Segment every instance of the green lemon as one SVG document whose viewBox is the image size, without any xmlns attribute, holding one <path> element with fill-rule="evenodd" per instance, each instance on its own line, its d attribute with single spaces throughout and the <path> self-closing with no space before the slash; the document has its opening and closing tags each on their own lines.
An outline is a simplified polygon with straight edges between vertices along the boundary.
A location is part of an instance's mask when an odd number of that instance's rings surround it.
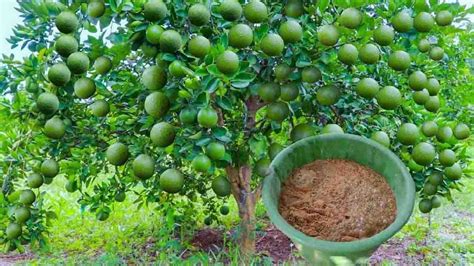
<svg viewBox="0 0 474 266">
<path fill-rule="evenodd" d="M 170 145 L 174 142 L 176 135 L 175 128 L 170 124 L 166 122 L 161 122 L 156 124 L 152 127 L 152 128 L 150 132 L 150 137 L 152 141 L 153 144 L 159 147 L 166 147 Z"/>
<path fill-rule="evenodd" d="M 354 45 L 350 44 L 344 44 L 343 46 L 339 48 L 338 53 L 338 60 L 345 64 L 350 65 L 354 64 L 357 60 L 359 53 L 357 49 Z"/>
<path fill-rule="evenodd" d="M 334 86 L 330 85 L 327 85 L 317 90 L 317 101 L 322 105 L 330 105 L 334 104 L 338 101 L 341 94 L 340 89 Z"/>
<path fill-rule="evenodd" d="M 166 169 L 160 176 L 159 183 L 160 181 L 160 188 L 165 191 L 169 193 L 175 193 L 179 192 L 183 188 L 185 179 L 184 180 L 184 175 L 179 171 L 175 169 Z"/>
<path fill-rule="evenodd" d="M 78 188 L 77 184 L 74 180 L 70 180 L 65 184 L 65 188 L 67 192 L 72 193 L 78 190 Z"/>
<path fill-rule="evenodd" d="M 142 77 L 142 82 L 145 87 L 151 90 L 158 90 L 162 88 L 166 85 L 167 81 L 167 78 L 165 70 L 164 70 L 160 67 L 156 65 L 154 66 L 149 67 L 143 72 Z"/>
<path fill-rule="evenodd" d="M 285 5 L 284 9 L 286 16 L 296 18 L 301 16 L 304 12 L 304 8 L 303 4 L 301 0 L 288 0 L 286 5 Z"/>
<path fill-rule="evenodd" d="M 430 96 L 433 96 L 437 95 L 440 89 L 440 85 L 438 80 L 434 78 L 429 78 L 431 79 L 428 79 L 425 85 L 425 86 L 428 91 Z"/>
<path fill-rule="evenodd" d="M 120 202 L 124 202 L 126 198 L 126 193 L 123 191 L 119 191 L 115 196 L 115 198 L 114 196 L 115 201 Z"/>
<path fill-rule="evenodd" d="M 128 147 L 124 144 L 118 142 L 111 145 L 107 148 L 106 155 L 107 160 L 113 165 L 116 166 L 120 166 L 125 164 L 128 159 L 129 155 Z"/>
<path fill-rule="evenodd" d="M 31 212 L 30 212 L 29 208 L 21 206 L 20 206 L 15 209 L 15 214 L 14 214 L 16 222 L 19 224 L 22 224 L 29 220 L 31 216 Z"/>
<path fill-rule="evenodd" d="M 112 62 L 108 57 L 104 56 L 99 56 L 95 61 L 93 66 L 97 73 L 103 75 L 110 71 L 112 68 Z"/>
<path fill-rule="evenodd" d="M 210 20 L 211 15 L 209 9 L 204 5 L 199 3 L 191 6 L 188 11 L 188 18 L 191 23 L 192 24 L 196 26 L 202 26 L 208 24 Z"/>
<path fill-rule="evenodd" d="M 440 102 L 438 96 L 430 96 L 428 100 L 429 101 L 426 101 L 424 105 L 425 109 L 429 111 L 434 113 L 438 111 L 440 106 Z"/>
<path fill-rule="evenodd" d="M 453 16 L 450 11 L 446 10 L 443 10 L 437 13 L 435 18 L 436 22 L 439 26 L 447 26 L 451 24 L 453 20 Z"/>
<path fill-rule="evenodd" d="M 418 46 L 419 51 L 424 53 L 429 51 L 430 50 L 430 46 L 431 46 L 429 41 L 426 39 L 421 39 L 418 43 L 418 44 L 417 48 Z"/>
<path fill-rule="evenodd" d="M 59 31 L 66 34 L 71 33 L 73 33 L 77 29 L 79 25 L 79 21 L 75 14 L 73 12 L 69 11 L 62 11 L 56 18 L 55 24 Z"/>
<path fill-rule="evenodd" d="M 148 0 L 146 4 L 145 2 L 144 9 L 144 16 L 147 20 L 152 21 L 157 21 L 162 19 L 165 18 L 168 12 L 166 5 L 162 0 Z"/>
<path fill-rule="evenodd" d="M 109 113 L 110 109 L 109 104 L 104 100 L 97 100 L 89 106 L 89 110 L 90 109 L 92 114 L 98 117 L 103 117 L 107 115 Z"/>
<path fill-rule="evenodd" d="M 287 43 L 295 43 L 301 40 L 303 36 L 303 30 L 301 26 L 297 21 L 293 20 L 288 20 L 280 25 L 279 30 L 279 34 L 286 44 Z"/>
<path fill-rule="evenodd" d="M 10 240 L 12 240 L 16 239 L 21 236 L 22 232 L 22 226 L 16 223 L 10 223 L 7 227 L 5 231 L 6 238 Z"/>
<path fill-rule="evenodd" d="M 236 0 L 223 0 L 220 5 L 219 8 L 219 12 L 224 19 L 228 21 L 234 21 L 239 20 L 242 15 L 243 9 L 239 2 Z"/>
<path fill-rule="evenodd" d="M 254 169 L 255 173 L 259 176 L 264 177 L 268 174 L 269 167 L 271 162 L 270 161 L 268 158 L 263 158 L 255 162 Z"/>
<path fill-rule="evenodd" d="M 356 87 L 356 90 L 357 94 L 365 98 L 370 99 L 376 96 L 380 88 L 378 82 L 371 78 L 362 78 L 364 79 L 360 80 Z"/>
<path fill-rule="evenodd" d="M 302 124 L 296 125 L 292 130 L 290 134 L 290 137 L 293 142 L 295 142 L 304 138 L 306 138 L 315 135 L 315 131 L 313 127 L 311 125 L 304 123 Z"/>
<path fill-rule="evenodd" d="M 440 128 L 439 129 L 436 135 L 438 141 L 443 143 L 447 142 L 452 138 L 453 134 L 453 133 L 452 129 L 448 126 L 444 126 Z"/>
<path fill-rule="evenodd" d="M 251 28 L 248 25 L 244 24 L 235 24 L 229 31 L 228 39 L 230 47 L 231 46 L 237 48 L 243 48 L 247 47 L 252 44 L 253 40 L 253 32 Z"/>
<path fill-rule="evenodd" d="M 261 40 L 260 45 L 261 50 L 267 55 L 270 56 L 280 56 L 282 53 L 284 49 L 284 42 L 280 35 L 273 33 L 269 33 L 271 34 L 268 34 Z"/>
<path fill-rule="evenodd" d="M 355 29 L 356 28 L 361 24 L 362 20 L 362 13 L 358 10 L 354 8 L 351 7 L 344 10 L 341 14 L 339 18 L 339 22 L 346 27 L 351 29 Z"/>
<path fill-rule="evenodd" d="M 284 63 L 280 63 L 282 64 L 279 64 L 275 67 L 274 72 L 275 79 L 278 81 L 283 82 L 287 81 L 289 78 L 289 77 L 293 71 L 293 68 L 292 68 L 288 65 Z"/>
<path fill-rule="evenodd" d="M 268 19 L 268 12 L 267 8 L 265 4 L 258 0 L 253 0 L 248 3 L 244 6 L 243 13 L 245 18 L 250 22 L 255 23 L 259 23 L 263 22 Z"/>
<path fill-rule="evenodd" d="M 389 146 L 390 148 L 390 139 L 388 135 L 383 131 L 377 131 L 372 133 L 371 138 L 373 140 L 388 148 Z"/>
<path fill-rule="evenodd" d="M 462 176 L 462 170 L 461 166 L 457 163 L 454 163 L 452 166 L 448 167 L 445 168 L 444 173 L 446 176 L 447 177 L 452 180 L 457 180 L 461 178 Z"/>
<path fill-rule="evenodd" d="M 428 137 L 432 137 L 436 135 L 438 131 L 438 126 L 436 122 L 432 121 L 427 121 L 423 123 L 422 127 L 422 131 L 424 135 Z"/>
<path fill-rule="evenodd" d="M 339 33 L 337 29 L 334 25 L 325 25 L 318 28 L 317 34 L 319 42 L 326 46 L 334 46 L 338 41 L 339 37 Z"/>
<path fill-rule="evenodd" d="M 415 102 L 416 103 L 420 105 L 424 105 L 429 99 L 430 96 L 428 90 L 424 89 L 423 89 L 419 91 L 415 91 L 413 94 L 413 99 Z"/>
<path fill-rule="evenodd" d="M 192 160 L 192 166 L 195 171 L 204 173 L 208 172 L 211 167 L 211 161 L 209 157 L 203 154 L 201 154 L 197 156 Z"/>
<path fill-rule="evenodd" d="M 393 69 L 399 71 L 403 71 L 409 68 L 411 61 L 410 56 L 407 52 L 399 50 L 390 54 L 388 61 L 388 65 Z"/>
<path fill-rule="evenodd" d="M 221 197 L 225 197 L 231 194 L 231 185 L 227 178 L 223 176 L 217 176 L 212 182 L 212 189 L 217 196 Z"/>
<path fill-rule="evenodd" d="M 436 151 L 434 147 L 430 144 L 426 142 L 421 142 L 414 147 L 412 153 L 412 157 L 413 159 L 417 164 L 425 166 L 431 164 L 431 162 L 435 159 L 436 155 Z"/>
<path fill-rule="evenodd" d="M 22 204 L 26 205 L 30 205 L 34 203 L 36 199 L 36 196 L 32 190 L 28 189 L 24 190 L 22 190 L 19 197 L 19 202 Z"/>
<path fill-rule="evenodd" d="M 87 6 L 87 13 L 90 17 L 97 18 L 102 16 L 105 12 L 105 5 L 103 1 L 101 0 L 91 0 Z"/>
<path fill-rule="evenodd" d="M 177 31 L 173 30 L 166 30 L 161 34 L 160 39 L 160 47 L 161 51 L 169 53 L 174 53 L 180 49 L 181 49 L 182 45 L 182 40 L 181 36 Z"/>
<path fill-rule="evenodd" d="M 34 173 L 30 175 L 29 175 L 27 179 L 27 183 L 28 187 L 33 188 L 38 188 L 42 186 L 44 182 L 44 181 L 43 177 L 39 174 L 38 173 Z"/>
<path fill-rule="evenodd" d="M 437 61 L 441 60 L 444 56 L 444 51 L 441 47 L 435 46 L 436 47 L 432 47 L 429 52 L 429 57 L 433 60 Z"/>
<path fill-rule="evenodd" d="M 51 115 L 55 113 L 56 113 L 59 108 L 59 101 L 56 95 L 48 92 L 44 92 L 39 95 L 36 102 L 36 105 L 40 112 L 47 115 Z"/>
<path fill-rule="evenodd" d="M 391 22 L 396 31 L 401 32 L 408 32 L 413 26 L 413 19 L 407 11 L 401 11 L 392 18 Z"/>
<path fill-rule="evenodd" d="M 209 52 L 211 47 L 210 41 L 206 38 L 202 36 L 194 36 L 188 43 L 188 50 L 190 54 L 196 57 L 201 58 L 205 57 Z"/>
<path fill-rule="evenodd" d="M 281 93 L 280 98 L 283 100 L 288 102 L 291 101 L 295 100 L 298 96 L 299 95 L 299 91 L 298 84 L 294 83 L 296 82 L 292 82 L 290 83 L 284 84 L 280 87 L 281 89 Z"/>
<path fill-rule="evenodd" d="M 229 214 L 229 207 L 227 206 L 221 206 L 219 211 L 221 211 L 219 212 L 223 215 L 225 215 Z"/>
<path fill-rule="evenodd" d="M 427 199 L 422 199 L 419 203 L 419 208 L 420 212 L 425 213 L 429 213 L 432 209 L 432 204 L 431 200 Z"/>
<path fill-rule="evenodd" d="M 193 108 L 188 107 L 181 110 L 179 116 L 180 122 L 184 125 L 190 125 L 195 123 L 197 116 L 197 110 Z"/>
<path fill-rule="evenodd" d="M 443 181 L 443 173 L 436 171 L 432 173 L 428 176 L 428 177 L 427 181 L 432 184 L 436 186 L 441 185 Z"/>
<path fill-rule="evenodd" d="M 70 55 L 67 59 L 67 66 L 72 73 L 77 74 L 81 74 L 86 72 L 89 68 L 90 62 L 89 58 L 85 53 L 81 52 L 75 52 Z"/>
<path fill-rule="evenodd" d="M 56 176 L 59 173 L 60 169 L 59 165 L 55 160 L 51 159 L 47 159 L 43 161 L 40 167 L 40 171 L 42 175 L 46 178 L 52 178 Z"/>
<path fill-rule="evenodd" d="M 48 78 L 50 82 L 57 86 L 63 86 L 67 84 L 70 81 L 71 77 L 71 72 L 69 68 L 64 64 L 63 63 L 59 63 L 54 65 L 48 70 Z M 76 54 L 74 53 L 69 56 Z"/>
<path fill-rule="evenodd" d="M 61 35 L 56 41 L 54 47 L 56 52 L 60 55 L 64 57 L 68 57 L 71 54 L 78 51 L 79 46 L 78 42 L 73 36 L 69 35 Z"/>
<path fill-rule="evenodd" d="M 268 102 L 273 102 L 277 100 L 280 96 L 281 94 L 281 90 L 279 85 L 275 83 L 267 83 L 263 84 L 259 87 L 257 92 L 259 96 L 263 101 Z"/>
<path fill-rule="evenodd" d="M 210 157 L 211 159 L 216 160 L 221 160 L 224 158 L 226 150 L 224 145 L 218 142 L 212 142 L 208 144 L 206 148 L 206 155 Z"/>
<path fill-rule="evenodd" d="M 377 93 L 376 98 L 377 102 L 381 108 L 389 110 L 391 110 L 395 109 L 401 104 L 402 100 L 402 96 L 399 90 L 396 88 L 392 86 L 385 86 Z"/>
<path fill-rule="evenodd" d="M 335 124 L 328 124 L 324 126 L 321 132 L 321 134 L 343 134 L 344 132 L 342 128 L 339 125 Z"/>
<path fill-rule="evenodd" d="M 361 61 L 367 64 L 374 64 L 378 62 L 380 57 L 380 53 L 379 48 L 375 45 L 370 43 L 363 46 L 359 49 L 359 57 Z"/>
<path fill-rule="evenodd" d="M 200 126 L 206 128 L 212 128 L 216 126 L 218 121 L 218 116 L 217 112 L 213 109 L 209 107 L 205 107 L 205 108 L 200 109 L 197 115 L 197 119 Z"/>
<path fill-rule="evenodd" d="M 96 87 L 95 83 L 92 79 L 84 77 L 79 79 L 74 83 L 74 91 L 77 97 L 81 98 L 82 99 L 86 99 L 92 96 L 96 91 Z"/>
<path fill-rule="evenodd" d="M 413 145 L 416 143 L 420 136 L 418 127 L 415 124 L 411 123 L 403 123 L 399 128 L 397 134 L 397 138 L 399 142 L 405 145 Z"/>
<path fill-rule="evenodd" d="M 444 166 L 452 166 L 456 161 L 456 157 L 455 152 L 449 149 L 444 149 L 443 151 L 439 153 L 439 162 Z"/>
<path fill-rule="evenodd" d="M 373 35 L 374 41 L 378 44 L 382 46 L 386 46 L 391 44 L 393 42 L 394 36 L 394 29 L 391 27 L 387 25 L 381 25 L 376 29 L 374 30 Z"/>
<path fill-rule="evenodd" d="M 431 198 L 432 208 L 439 208 L 441 205 L 442 204 L 441 197 L 437 195 L 435 195 Z"/>
<path fill-rule="evenodd" d="M 301 73 L 301 78 L 303 82 L 310 83 L 314 83 L 318 81 L 322 80 L 322 74 L 320 70 L 317 67 L 311 66 L 304 68 Z"/>
<path fill-rule="evenodd" d="M 468 138 L 470 134 L 470 130 L 468 126 L 467 125 L 463 123 L 458 123 L 460 124 L 457 124 L 453 132 L 456 139 L 461 140 Z"/>
<path fill-rule="evenodd" d="M 412 73 L 411 73 L 408 79 L 408 83 L 411 89 L 417 91 L 421 90 L 426 87 L 427 79 L 426 75 L 422 72 L 420 71 L 416 71 Z"/>
<path fill-rule="evenodd" d="M 237 54 L 231 51 L 227 50 L 228 51 L 225 51 L 216 58 L 216 65 L 219 71 L 223 73 L 224 74 L 232 74 L 236 72 L 239 68 L 239 58 Z"/>
<path fill-rule="evenodd" d="M 155 163 L 154 159 L 150 156 L 146 154 L 139 154 L 134 160 L 132 164 L 132 167 L 134 175 L 140 179 L 147 179 L 153 176 L 153 175 L 155 171 Z"/>
<path fill-rule="evenodd" d="M 150 43 L 155 45 L 159 44 L 161 35 L 164 31 L 163 27 L 159 26 L 161 25 L 151 24 L 153 25 L 149 25 L 146 30 L 146 40 Z"/>
<path fill-rule="evenodd" d="M 288 106 L 289 105 L 285 103 L 280 101 L 276 101 L 276 102 L 271 103 L 267 106 L 267 110 L 266 117 L 271 120 L 278 122 L 281 122 L 289 116 L 290 111 Z"/>
<path fill-rule="evenodd" d="M 46 121 L 43 131 L 46 136 L 53 139 L 58 139 L 62 138 L 65 134 L 66 130 L 66 127 L 64 123 L 61 119 L 57 117 L 54 117 Z"/>
<path fill-rule="evenodd" d="M 419 32 L 429 32 L 433 27 L 435 23 L 435 21 L 431 14 L 430 14 L 426 12 L 421 12 L 415 16 L 414 21 L 414 28 Z"/>
<path fill-rule="evenodd" d="M 155 91 L 146 97 L 144 105 L 144 110 L 145 108 L 146 113 L 155 118 L 160 118 L 164 116 L 168 111 L 170 107 L 170 103 L 168 99 L 164 93 L 157 91 Z"/>
<path fill-rule="evenodd" d="M 438 188 L 437 187 L 437 186 L 430 183 L 425 183 L 423 189 L 423 194 L 427 196 L 431 196 L 435 194 L 436 194 Z"/>
<path fill-rule="evenodd" d="M 270 145 L 268 152 L 270 159 L 272 159 L 273 160 L 277 155 L 278 154 L 284 149 L 284 146 L 278 143 L 275 143 L 275 142 Z M 297 136 L 296 138 L 298 138 Z"/>
</svg>

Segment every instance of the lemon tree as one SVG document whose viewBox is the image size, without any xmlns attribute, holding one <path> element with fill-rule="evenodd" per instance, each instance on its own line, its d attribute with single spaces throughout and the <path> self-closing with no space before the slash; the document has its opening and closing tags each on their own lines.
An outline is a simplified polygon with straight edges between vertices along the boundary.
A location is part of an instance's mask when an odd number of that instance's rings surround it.
<svg viewBox="0 0 474 266">
<path fill-rule="evenodd" d="M 155 203 L 158 214 L 174 208 L 176 223 L 196 225 L 194 208 L 198 197 L 207 210 L 203 222 L 209 226 L 231 211 L 226 206 L 229 196 L 233 196 L 239 209 L 240 222 L 238 238 L 243 258 L 253 254 L 255 247 L 255 205 L 260 196 L 262 178 L 267 174 L 270 162 L 287 144 L 318 134 L 357 134 L 371 138 L 398 154 L 410 170 L 420 192 L 420 210 L 427 213 L 440 205 L 442 196 L 450 200 L 450 189 L 459 189 L 468 174 L 466 149 L 472 141 L 470 134 L 473 116 L 467 104 L 472 104 L 472 27 L 464 17 L 473 12 L 458 4 L 418 1 L 335 0 L 331 1 L 236 1 L 133 0 L 51 1 L 20 2 L 23 21 L 7 41 L 31 52 L 26 58 L 3 55 L 0 68 L 1 118 L 5 123 L 1 131 L 2 192 L 0 196 L 0 241 L 9 250 L 23 250 L 26 243 L 44 245 L 48 221 L 55 216 L 42 201 L 49 185 L 56 178 L 67 178 L 66 191 L 80 194 L 80 207 L 96 214 L 98 221 L 107 220 L 112 210 L 111 205 L 124 201 L 128 195 L 134 195 L 137 206 Z"/>
</svg>

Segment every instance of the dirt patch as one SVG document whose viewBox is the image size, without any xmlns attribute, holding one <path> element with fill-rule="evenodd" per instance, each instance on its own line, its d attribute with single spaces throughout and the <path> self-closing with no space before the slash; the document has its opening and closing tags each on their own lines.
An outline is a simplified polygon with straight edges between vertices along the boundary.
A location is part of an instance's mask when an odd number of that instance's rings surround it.
<svg viewBox="0 0 474 266">
<path fill-rule="evenodd" d="M 256 249 L 258 253 L 263 254 L 267 256 L 272 258 L 274 262 L 288 261 L 291 257 L 294 246 L 290 239 L 280 231 L 272 225 L 265 229 L 263 236 L 258 239 L 256 243 Z"/>
<path fill-rule="evenodd" d="M 410 245 L 415 244 L 419 245 L 419 243 L 416 243 L 415 239 L 408 237 L 401 239 L 391 238 L 384 244 L 375 251 L 370 258 L 369 265 L 381 265 L 388 260 L 396 265 L 418 265 L 424 258 L 423 254 L 408 255 L 407 251 Z"/>
<path fill-rule="evenodd" d="M 334 159 L 330 160 L 317 160 L 300 168 L 295 170 L 283 185 L 280 200 L 279 211 L 284 218 L 297 229 L 308 235 L 321 239 L 333 241 L 351 241 L 369 237 L 381 231 L 393 222 L 396 216 L 396 203 L 393 193 L 383 177 L 371 169 L 350 160 Z"/>
<path fill-rule="evenodd" d="M 25 252 L 27 253 L 17 254 L 19 253 L 4 254 L 0 254 L 0 266 L 4 266 L 15 265 L 22 262 L 26 262 L 35 258 L 35 255 L 29 252 Z"/>
<path fill-rule="evenodd" d="M 215 252 L 221 250 L 223 245 L 223 233 L 219 231 L 214 229 L 207 228 L 205 229 L 199 230 L 194 236 L 191 242 L 193 246 L 194 246 L 203 251 L 210 252 Z"/>
</svg>

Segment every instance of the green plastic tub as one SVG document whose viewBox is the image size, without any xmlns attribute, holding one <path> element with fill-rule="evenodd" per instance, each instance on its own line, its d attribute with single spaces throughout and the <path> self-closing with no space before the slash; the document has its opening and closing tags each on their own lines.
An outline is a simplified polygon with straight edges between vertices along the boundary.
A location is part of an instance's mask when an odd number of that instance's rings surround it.
<svg viewBox="0 0 474 266">
<path fill-rule="evenodd" d="M 395 154 L 385 147 L 376 142 L 366 138 L 349 134 L 326 134 L 303 139 L 287 147 L 276 156 L 270 165 L 269 172 L 264 181 L 263 188 L 263 201 L 272 223 L 292 240 L 305 258 L 312 264 L 323 265 L 348 265 L 356 263 L 364 263 L 377 248 L 401 229 L 408 220 L 412 213 L 415 199 L 415 184 L 406 167 Z M 369 238 L 348 242 L 337 242 L 320 240 L 307 235 L 291 226 L 280 214 L 278 210 L 279 199 L 282 182 L 292 173 L 293 169 L 298 168 L 317 159 L 348 159 L 369 167 L 385 177 L 396 197 L 397 213 L 395 221 L 384 230 Z"/>
</svg>

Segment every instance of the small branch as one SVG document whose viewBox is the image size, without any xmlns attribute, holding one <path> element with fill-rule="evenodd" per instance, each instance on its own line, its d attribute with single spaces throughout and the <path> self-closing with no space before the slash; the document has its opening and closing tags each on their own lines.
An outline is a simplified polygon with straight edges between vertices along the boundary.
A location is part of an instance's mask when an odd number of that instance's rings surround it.
<svg viewBox="0 0 474 266">
<path fill-rule="evenodd" d="M 344 123 L 344 119 L 343 119 L 335 108 L 334 106 L 330 106 L 330 108 L 335 116 L 336 116 L 336 120 L 339 125 L 342 125 Z"/>
<path fill-rule="evenodd" d="M 263 182 L 261 182 L 257 188 L 253 191 L 254 195 L 255 202 L 258 202 L 262 194 L 263 186 Z"/>
<path fill-rule="evenodd" d="M 228 176 L 229 181 L 231 184 L 231 191 L 233 195 L 237 202 L 241 201 L 240 200 L 240 191 L 241 189 L 240 184 L 240 180 L 238 171 L 235 167 L 231 166 L 227 166 L 226 168 L 226 172 Z"/>
</svg>

